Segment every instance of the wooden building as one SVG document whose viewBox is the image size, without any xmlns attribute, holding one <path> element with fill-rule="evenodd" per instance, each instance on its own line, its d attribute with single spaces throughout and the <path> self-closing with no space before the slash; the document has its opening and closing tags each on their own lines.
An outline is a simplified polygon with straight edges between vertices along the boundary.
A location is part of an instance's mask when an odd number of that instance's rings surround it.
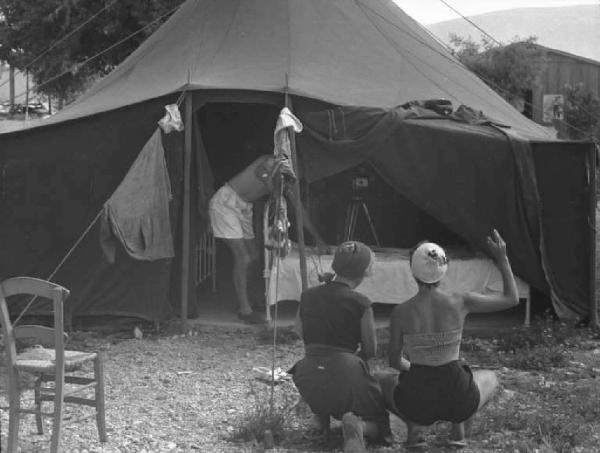
<svg viewBox="0 0 600 453">
<path fill-rule="evenodd" d="M 562 119 L 561 96 L 565 95 L 565 85 L 575 86 L 582 84 L 584 92 L 590 92 L 600 98 L 600 62 L 555 49 L 540 46 L 545 52 L 546 64 L 536 84 L 528 95 L 529 99 L 525 99 L 525 114 L 536 122 L 547 125 L 553 125 L 560 130 L 560 121 L 555 121 Z"/>
</svg>

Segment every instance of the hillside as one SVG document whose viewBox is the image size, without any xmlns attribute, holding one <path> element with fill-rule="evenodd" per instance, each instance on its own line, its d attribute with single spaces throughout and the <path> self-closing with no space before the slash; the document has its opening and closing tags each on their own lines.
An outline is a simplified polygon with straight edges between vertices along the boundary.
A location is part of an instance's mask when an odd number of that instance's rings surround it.
<svg viewBox="0 0 600 453">
<path fill-rule="evenodd" d="M 468 17 L 477 25 L 501 42 L 509 42 L 515 35 L 523 38 L 537 35 L 539 44 L 600 61 L 600 5 L 578 5 L 566 7 L 534 8 L 514 9 L 489 13 Z M 443 41 L 448 42 L 450 33 L 480 41 L 481 32 L 461 18 L 437 23 L 428 26 L 429 30 Z"/>
</svg>

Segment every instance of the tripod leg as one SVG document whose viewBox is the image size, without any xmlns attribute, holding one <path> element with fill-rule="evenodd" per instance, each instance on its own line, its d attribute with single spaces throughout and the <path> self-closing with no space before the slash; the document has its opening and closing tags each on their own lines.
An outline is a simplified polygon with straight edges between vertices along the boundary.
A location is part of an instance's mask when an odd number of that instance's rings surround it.
<svg viewBox="0 0 600 453">
<path fill-rule="evenodd" d="M 351 201 L 348 206 L 344 231 L 343 241 L 349 241 L 353 239 L 358 215 L 358 206 L 355 201 Z"/>
<path fill-rule="evenodd" d="M 354 201 L 352 204 L 352 213 L 350 225 L 349 235 L 347 240 L 354 240 L 356 225 L 358 217 L 358 207 L 359 207 Z"/>
<path fill-rule="evenodd" d="M 378 237 L 367 206 L 365 202 L 362 202 L 362 206 L 373 236 L 375 240 L 377 247 L 380 247 L 380 245 Z"/>
<path fill-rule="evenodd" d="M 344 242 L 350 240 L 351 231 L 352 231 L 351 227 L 351 223 L 353 214 L 353 210 L 352 203 L 350 203 L 347 208 L 345 221 L 344 228 L 344 234 L 342 238 L 343 243 Z"/>
</svg>

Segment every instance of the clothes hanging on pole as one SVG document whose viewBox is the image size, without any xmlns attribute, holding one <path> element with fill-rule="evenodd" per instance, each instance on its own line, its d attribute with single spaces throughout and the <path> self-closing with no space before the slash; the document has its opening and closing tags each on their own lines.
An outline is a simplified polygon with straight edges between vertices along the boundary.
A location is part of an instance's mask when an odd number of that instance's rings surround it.
<svg viewBox="0 0 600 453">
<path fill-rule="evenodd" d="M 123 180 L 109 199 L 104 205 L 100 228 L 100 240 L 103 251 L 109 262 L 114 263 L 117 245 L 117 241 L 121 242 L 126 252 L 135 259 L 150 261 L 175 257 L 169 210 L 169 202 L 172 198 L 171 187 L 162 144 L 161 129 L 157 128 L 140 153 Z"/>
</svg>

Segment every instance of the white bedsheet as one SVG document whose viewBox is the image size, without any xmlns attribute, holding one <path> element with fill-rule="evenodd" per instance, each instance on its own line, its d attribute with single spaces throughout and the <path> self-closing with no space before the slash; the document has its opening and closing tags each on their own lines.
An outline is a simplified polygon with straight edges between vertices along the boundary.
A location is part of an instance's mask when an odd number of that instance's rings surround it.
<svg viewBox="0 0 600 453">
<path fill-rule="evenodd" d="M 397 304 L 405 301 L 417 293 L 417 285 L 411 275 L 407 250 L 398 249 L 394 251 L 376 252 L 376 259 L 372 275 L 366 278 L 357 290 L 370 298 L 372 302 Z M 458 258 L 451 257 L 447 273 L 440 286 L 447 291 L 456 292 L 474 291 L 486 293 L 501 292 L 503 286 L 500 272 L 491 259 L 479 255 L 465 256 Z M 298 253 L 295 249 L 279 263 L 279 279 L 277 279 L 277 265 L 271 268 L 269 283 L 268 300 L 270 305 L 282 300 L 299 300 L 301 291 L 301 282 Z M 312 287 L 318 285 L 318 273 L 331 272 L 332 255 L 321 255 L 307 254 L 308 285 Z M 517 277 L 517 284 L 520 298 L 529 299 L 529 285 Z"/>
</svg>

